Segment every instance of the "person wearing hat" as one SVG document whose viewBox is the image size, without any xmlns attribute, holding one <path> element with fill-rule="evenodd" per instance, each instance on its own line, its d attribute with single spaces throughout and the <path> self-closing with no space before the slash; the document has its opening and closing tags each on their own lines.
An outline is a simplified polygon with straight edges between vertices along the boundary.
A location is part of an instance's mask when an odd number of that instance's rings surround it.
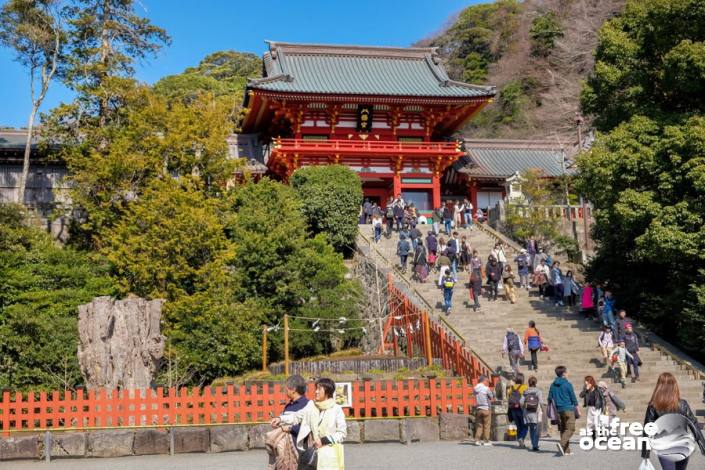
<svg viewBox="0 0 705 470">
<path fill-rule="evenodd" d="M 530 259 L 526 249 L 521 249 L 520 254 L 514 259 L 517 264 L 517 272 L 519 276 L 520 288 L 525 288 L 527 291 L 529 288 L 529 271 Z"/>
</svg>

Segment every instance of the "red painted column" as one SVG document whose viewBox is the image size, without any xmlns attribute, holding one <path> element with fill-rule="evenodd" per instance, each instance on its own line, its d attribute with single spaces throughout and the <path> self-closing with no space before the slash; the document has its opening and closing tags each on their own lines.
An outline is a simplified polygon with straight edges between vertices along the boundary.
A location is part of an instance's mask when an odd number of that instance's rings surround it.
<svg viewBox="0 0 705 470">
<path fill-rule="evenodd" d="M 441 195 L 440 180 L 440 176 L 434 173 L 432 180 L 432 204 L 434 209 L 441 206 Z"/>
<path fill-rule="evenodd" d="M 396 197 L 401 194 L 401 178 L 399 173 L 395 172 L 393 179 L 393 197 L 397 198 Z"/>
<path fill-rule="evenodd" d="M 473 214 L 473 219 L 475 216 L 476 210 L 478 206 L 477 195 L 477 185 L 476 181 L 472 180 L 468 183 L 469 185 L 469 193 L 470 201 L 472 204 L 474 209 Z"/>
</svg>

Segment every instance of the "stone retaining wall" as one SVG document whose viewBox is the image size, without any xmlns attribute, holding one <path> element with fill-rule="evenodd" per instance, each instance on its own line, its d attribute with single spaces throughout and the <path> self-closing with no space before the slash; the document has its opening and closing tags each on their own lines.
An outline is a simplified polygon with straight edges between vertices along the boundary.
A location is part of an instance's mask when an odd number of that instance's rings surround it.
<svg viewBox="0 0 705 470">
<path fill-rule="evenodd" d="M 55 432 L 47 434 L 21 435 L 9 438 L 0 439 L 0 460 L 42 459 L 133 456 L 138 455 L 240 451 L 264 448 L 264 435 L 272 428 L 267 424 L 250 425 L 223 425 L 208 427 L 177 427 L 166 429 L 105 430 L 80 432 Z M 442 414 L 438 417 L 362 420 L 349 420 L 346 443 L 391 442 L 404 443 L 446 440 L 461 441 L 471 436 L 473 417 L 464 415 Z"/>
</svg>

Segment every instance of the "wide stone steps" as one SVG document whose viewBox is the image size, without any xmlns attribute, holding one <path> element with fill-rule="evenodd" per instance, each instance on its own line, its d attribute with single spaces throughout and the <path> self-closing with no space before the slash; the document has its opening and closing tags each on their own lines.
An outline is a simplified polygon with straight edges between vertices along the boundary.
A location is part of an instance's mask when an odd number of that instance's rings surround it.
<svg viewBox="0 0 705 470">
<path fill-rule="evenodd" d="M 469 273 L 460 270 L 453 297 L 453 312 L 446 319 L 464 337 L 468 346 L 493 368 L 500 366 L 505 370 L 509 368 L 508 358 L 501 356 L 502 341 L 507 327 L 511 327 L 522 337 L 529 320 L 534 320 L 551 351 L 538 354 L 539 371 L 528 371 L 529 357 L 528 350 L 525 358 L 520 364 L 520 370 L 526 375 L 536 375 L 541 388 L 546 390 L 555 377 L 554 368 L 559 365 L 565 365 L 577 392 L 582 388 L 582 378 L 587 375 L 606 381 L 627 404 L 627 412 L 622 415 L 622 419 L 643 420 L 644 412 L 659 374 L 665 371 L 672 372 L 678 379 L 682 395 L 704 422 L 705 412 L 702 400 L 702 385 L 684 370 L 670 357 L 645 347 L 641 351 L 641 358 L 644 364 L 640 369 L 640 382 L 632 383 L 628 377 L 625 389 L 613 381 L 613 377 L 608 368 L 602 366 L 602 357 L 597 345 L 600 324 L 583 318 L 575 308 L 555 307 L 553 302 L 540 299 L 536 289 L 527 290 L 516 288 L 517 300 L 515 304 L 505 301 L 501 289 L 498 301 L 488 301 L 484 294 L 480 301 L 481 310 L 474 312 L 469 294 Z M 443 303 L 442 290 L 435 286 L 439 274 L 433 271 L 425 284 L 411 281 L 418 294 L 433 308 L 435 314 L 440 314 Z M 494 240 L 482 230 L 462 230 L 458 233 L 465 236 L 473 249 L 477 249 L 484 263 L 494 244 Z M 383 238 L 371 251 L 372 256 L 379 258 L 381 262 L 398 265 L 399 261 L 396 255 L 397 235 L 395 231 L 390 239 Z M 359 228 L 368 240 L 372 240 L 372 228 L 368 225 Z M 517 255 L 510 250 L 505 250 L 509 261 Z M 404 277 L 411 280 L 411 263 Z M 421 226 L 424 237 L 431 226 Z M 366 244 L 365 240 L 360 238 L 359 243 Z"/>
</svg>

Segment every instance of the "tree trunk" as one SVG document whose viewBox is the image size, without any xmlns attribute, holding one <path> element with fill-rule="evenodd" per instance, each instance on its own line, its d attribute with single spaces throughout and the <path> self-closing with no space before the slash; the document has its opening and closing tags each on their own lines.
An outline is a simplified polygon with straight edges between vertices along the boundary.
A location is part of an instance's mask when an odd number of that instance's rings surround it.
<svg viewBox="0 0 705 470">
<path fill-rule="evenodd" d="M 31 151 L 33 128 L 34 122 L 39 105 L 37 102 L 33 102 L 32 112 L 31 113 L 28 122 L 28 128 L 23 160 L 23 167 L 18 186 L 17 202 L 20 204 L 24 204 L 25 196 L 25 190 L 29 172 Z"/>
<path fill-rule="evenodd" d="M 107 76 L 107 66 L 110 48 L 110 42 L 108 24 L 111 14 L 110 0 L 103 0 L 103 11 L 101 35 L 101 45 L 100 50 L 101 56 L 100 60 L 102 68 L 99 74 L 99 79 L 96 88 L 105 94 L 105 92 L 102 86 Z M 99 99 L 99 127 L 101 128 L 105 127 L 107 119 L 108 98 L 103 93 Z"/>
</svg>

